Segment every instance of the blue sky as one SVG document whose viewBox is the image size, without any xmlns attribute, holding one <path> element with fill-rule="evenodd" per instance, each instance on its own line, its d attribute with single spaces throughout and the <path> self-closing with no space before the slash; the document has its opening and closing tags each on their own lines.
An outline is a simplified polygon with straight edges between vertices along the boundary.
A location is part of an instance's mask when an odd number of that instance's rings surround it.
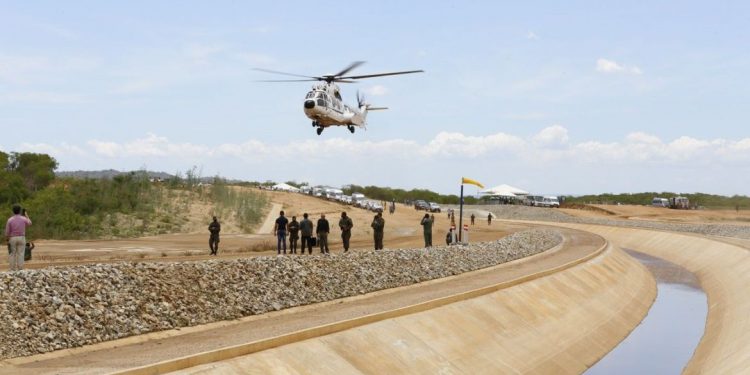
<svg viewBox="0 0 750 375">
<path fill-rule="evenodd" d="M 750 4 L 743 2 L 478 2 L 196 2 L 0 1 L 0 129 L 0 150 L 48 152 L 58 159 L 61 170 L 117 168 L 183 171 L 197 165 L 204 174 L 254 180 L 302 180 L 320 184 L 371 184 L 454 192 L 462 174 L 490 185 L 506 183 L 539 193 L 633 192 L 651 190 L 748 194 L 750 164 L 749 103 L 750 95 Z M 255 67 L 313 75 L 336 72 L 356 59 L 368 61 L 355 74 L 422 68 L 425 74 L 367 80 L 342 87 L 345 100 L 353 104 L 356 90 L 365 92 L 370 102 L 391 109 L 371 114 L 367 131 L 350 134 L 344 129 L 327 129 L 319 138 L 301 110 L 308 83 L 269 84 L 255 80 L 282 78 L 254 71 Z"/>
</svg>

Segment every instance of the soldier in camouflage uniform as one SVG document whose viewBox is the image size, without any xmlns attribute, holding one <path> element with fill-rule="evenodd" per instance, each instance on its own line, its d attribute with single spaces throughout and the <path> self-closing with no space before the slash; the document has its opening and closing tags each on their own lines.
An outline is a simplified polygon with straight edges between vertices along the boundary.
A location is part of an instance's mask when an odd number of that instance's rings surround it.
<svg viewBox="0 0 750 375">
<path fill-rule="evenodd" d="M 208 228 L 210 232 L 209 244 L 210 250 L 210 255 L 217 255 L 219 241 L 220 243 L 219 234 L 221 229 L 220 224 L 216 216 L 213 216 L 213 220 L 210 224 Z"/>
<path fill-rule="evenodd" d="M 299 238 L 300 224 L 296 219 L 296 216 L 292 216 L 292 220 L 287 226 L 289 232 L 290 252 L 292 254 L 297 254 L 297 243 Z M 304 249 L 301 250 L 304 252 Z"/>
<path fill-rule="evenodd" d="M 385 221 L 382 217 L 382 213 L 379 213 L 375 216 L 371 226 L 373 229 L 375 250 L 379 250 L 383 249 L 383 242 Z"/>
<path fill-rule="evenodd" d="M 344 252 L 348 252 L 350 246 L 351 230 L 353 226 L 353 222 L 351 218 L 347 216 L 346 212 L 341 212 L 341 218 L 339 221 L 339 226 L 341 230 L 341 234 L 344 250 Z"/>
<path fill-rule="evenodd" d="M 434 223 L 433 218 L 431 218 L 429 214 L 425 214 L 420 224 L 423 226 L 423 233 L 424 237 L 425 247 L 432 247 L 432 228 Z"/>
</svg>

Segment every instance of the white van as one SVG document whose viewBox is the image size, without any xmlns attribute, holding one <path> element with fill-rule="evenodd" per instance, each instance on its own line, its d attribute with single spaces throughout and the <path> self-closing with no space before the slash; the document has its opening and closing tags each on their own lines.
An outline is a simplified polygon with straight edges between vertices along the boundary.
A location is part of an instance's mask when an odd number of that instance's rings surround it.
<svg viewBox="0 0 750 375">
<path fill-rule="evenodd" d="M 669 207 L 669 201 L 667 198 L 663 198 L 655 197 L 652 200 L 652 206 L 657 207 Z"/>
<path fill-rule="evenodd" d="M 559 199 L 555 196 L 544 196 L 541 203 L 541 206 L 546 207 L 559 208 L 560 206 Z"/>
</svg>

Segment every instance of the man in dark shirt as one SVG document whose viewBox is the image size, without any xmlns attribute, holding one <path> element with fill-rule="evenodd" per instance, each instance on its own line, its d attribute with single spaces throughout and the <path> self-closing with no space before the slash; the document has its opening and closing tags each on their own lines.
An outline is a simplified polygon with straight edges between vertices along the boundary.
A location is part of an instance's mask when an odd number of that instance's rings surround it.
<svg viewBox="0 0 750 375">
<path fill-rule="evenodd" d="M 351 230 L 353 226 L 353 223 L 351 218 L 347 216 L 346 212 L 341 212 L 341 218 L 339 222 L 339 226 L 341 230 L 342 242 L 343 242 L 344 252 L 348 252 L 350 243 L 351 234 Z"/>
<path fill-rule="evenodd" d="M 432 234 L 433 220 L 429 214 L 425 214 L 420 224 L 423 226 L 423 232 L 425 247 L 432 247 Z"/>
<path fill-rule="evenodd" d="M 325 217 L 325 214 L 321 214 L 320 218 L 317 222 L 316 228 L 316 232 L 318 237 L 319 246 L 322 254 L 329 254 L 329 250 L 328 245 L 327 238 L 330 231 L 329 223 Z"/>
<path fill-rule="evenodd" d="M 217 255 L 218 249 L 218 245 L 220 240 L 219 235 L 221 229 L 220 224 L 216 216 L 213 216 L 213 220 L 210 224 L 208 228 L 210 232 L 209 244 L 210 250 L 210 255 Z"/>
<path fill-rule="evenodd" d="M 385 221 L 382 217 L 382 213 L 377 213 L 374 218 L 371 224 L 372 229 L 373 227 L 374 244 L 375 250 L 383 250 L 383 242 Z"/>
<path fill-rule="evenodd" d="M 296 254 L 298 238 L 299 238 L 300 223 L 296 221 L 296 216 L 292 216 L 292 220 L 288 225 L 289 236 L 290 252 L 292 254 Z"/>
<path fill-rule="evenodd" d="M 299 224 L 301 235 L 301 254 L 305 253 L 306 246 L 310 255 L 312 254 L 312 248 L 313 244 L 312 239 L 313 229 L 313 225 L 312 221 L 308 219 L 308 214 L 304 212 L 303 219 Z"/>
<path fill-rule="evenodd" d="M 285 217 L 284 211 L 280 211 L 280 216 L 276 219 L 275 224 L 274 232 L 277 237 L 277 255 L 280 255 L 283 247 L 284 254 L 286 254 L 286 237 L 288 221 Z"/>
</svg>

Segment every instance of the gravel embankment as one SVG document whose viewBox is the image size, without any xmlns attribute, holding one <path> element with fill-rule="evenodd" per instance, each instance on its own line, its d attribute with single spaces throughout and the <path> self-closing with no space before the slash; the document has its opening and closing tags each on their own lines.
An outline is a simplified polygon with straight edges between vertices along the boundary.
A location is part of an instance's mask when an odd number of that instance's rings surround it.
<svg viewBox="0 0 750 375">
<path fill-rule="evenodd" d="M 473 212 L 478 215 L 477 222 L 486 222 L 486 216 L 488 212 L 493 213 L 494 217 L 502 219 L 544 221 L 569 223 L 594 224 L 612 226 L 662 230 L 680 232 L 687 232 L 700 234 L 750 239 L 750 226 L 727 224 L 702 224 L 657 222 L 641 220 L 622 220 L 599 218 L 585 218 L 575 217 L 555 209 L 512 205 L 482 205 L 480 206 L 464 206 L 465 215 L 469 215 Z M 447 206 L 456 210 L 456 216 L 458 211 L 458 206 Z"/>
<path fill-rule="evenodd" d="M 258 257 L 238 260 L 193 262 L 97 264 L 0 273 L 0 318 L 0 359 L 30 355 L 125 337 L 155 331 L 225 320 L 421 282 L 487 267 L 539 253 L 560 243 L 562 239 L 558 232 L 536 229 L 512 234 L 497 241 L 431 249 L 403 249 L 324 256 L 308 256 Z"/>
</svg>

